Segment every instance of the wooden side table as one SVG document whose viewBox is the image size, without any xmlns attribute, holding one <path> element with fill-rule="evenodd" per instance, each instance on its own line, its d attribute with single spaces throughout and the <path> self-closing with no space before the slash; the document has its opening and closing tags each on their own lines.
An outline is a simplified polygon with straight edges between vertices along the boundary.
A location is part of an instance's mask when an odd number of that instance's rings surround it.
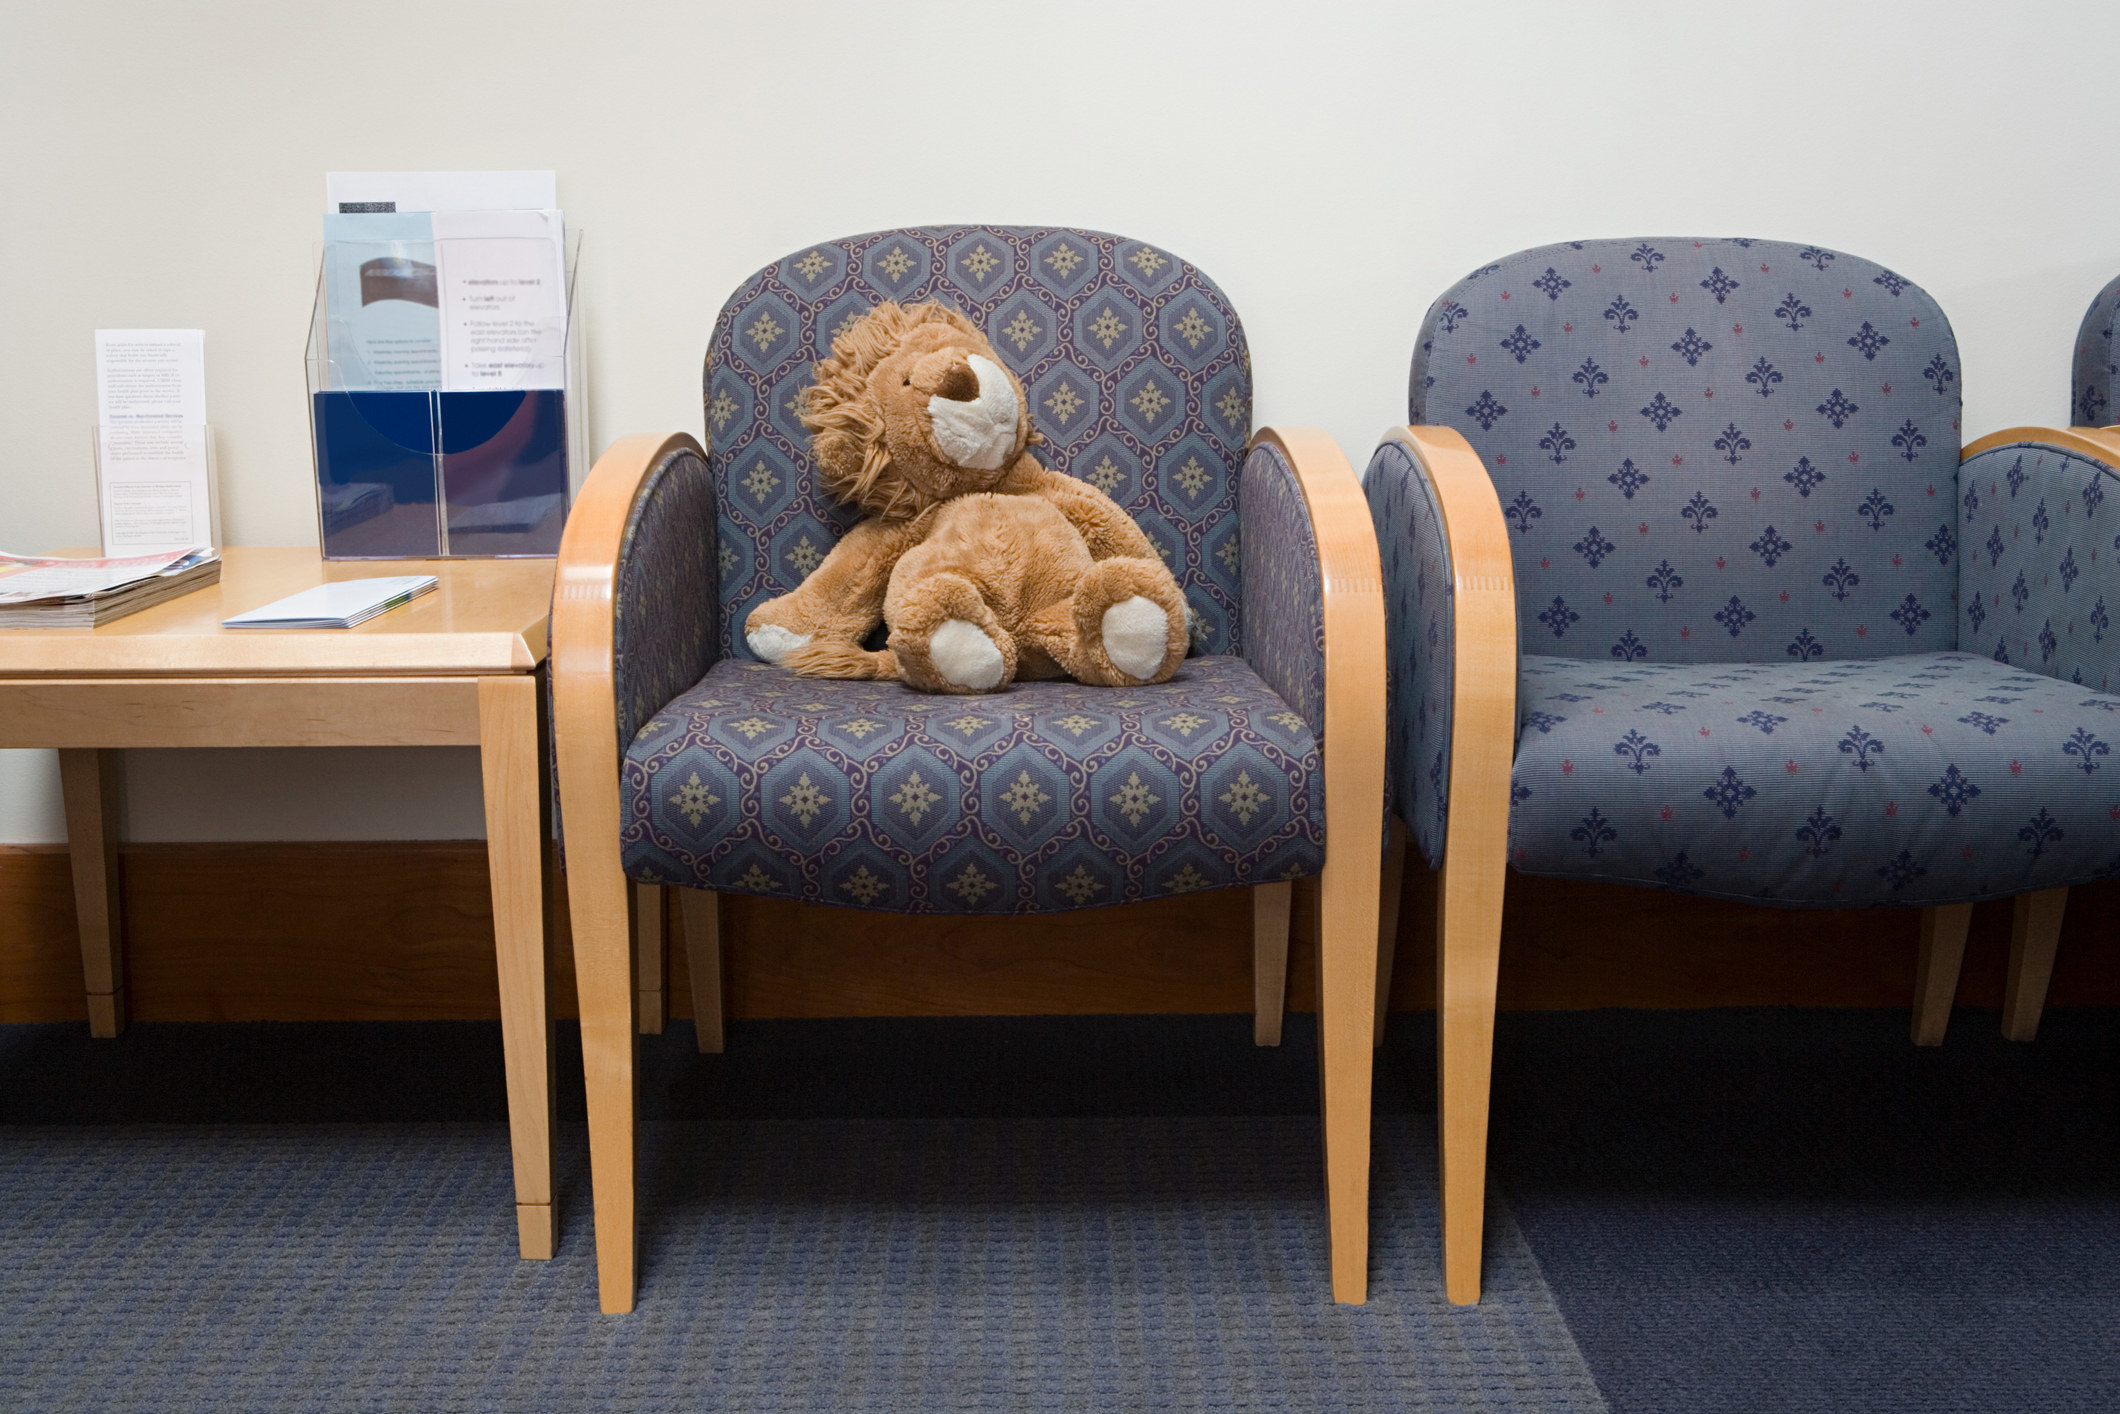
<svg viewBox="0 0 2120 1414">
<path fill-rule="evenodd" d="M 124 964 L 116 858 L 116 752 L 121 748 L 269 746 L 476 746 L 480 748 L 521 1255 L 548 1259 L 554 1252 L 551 1019 L 547 996 L 549 730 L 542 687 L 555 563 L 551 559 L 325 563 L 311 547 L 227 548 L 221 583 L 96 629 L 0 631 L 0 747 L 58 748 L 92 1035 L 115 1037 L 125 1024 Z M 437 590 L 350 630 L 223 630 L 220 620 L 325 581 L 411 573 L 434 574 Z"/>
</svg>

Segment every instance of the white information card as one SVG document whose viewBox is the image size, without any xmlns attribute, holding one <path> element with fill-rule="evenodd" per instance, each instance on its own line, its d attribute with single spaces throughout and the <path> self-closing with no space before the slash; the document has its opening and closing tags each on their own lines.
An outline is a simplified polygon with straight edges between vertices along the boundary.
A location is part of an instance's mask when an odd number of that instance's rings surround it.
<svg viewBox="0 0 2120 1414">
<path fill-rule="evenodd" d="M 441 388 L 448 391 L 563 388 L 567 330 L 562 217 L 557 210 L 438 211 L 431 214 L 440 305 Z"/>
<path fill-rule="evenodd" d="M 106 555 L 151 553 L 214 546 L 213 501 L 205 404 L 202 330 L 96 330 L 95 337 L 98 402 L 96 445 L 103 550 Z"/>
</svg>

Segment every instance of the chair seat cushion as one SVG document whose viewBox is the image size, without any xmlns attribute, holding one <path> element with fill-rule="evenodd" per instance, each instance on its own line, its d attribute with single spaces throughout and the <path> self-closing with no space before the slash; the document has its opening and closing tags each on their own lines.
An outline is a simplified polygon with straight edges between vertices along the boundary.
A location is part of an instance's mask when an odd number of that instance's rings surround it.
<svg viewBox="0 0 2120 1414">
<path fill-rule="evenodd" d="M 1512 780 L 1511 858 L 1526 873 L 1606 880 L 1786 906 L 1928 905 L 2004 896 L 2120 875 L 2120 787 L 2120 698 L 1955 651 L 1860 661 L 1777 664 L 1624 664 L 1525 656 L 1520 680 L 1518 741 Z"/>
<path fill-rule="evenodd" d="M 648 721 L 627 749 L 622 771 L 622 851 L 627 874 L 644 881 L 912 913 L 1022 913 L 1064 910 L 1313 875 L 1323 867 L 1324 824 L 1320 752 L 1313 729 L 1235 656 L 1189 658 L 1172 682 L 1135 689 L 1104 689 L 1067 682 L 1020 683 L 1001 693 L 977 697 L 921 695 L 895 683 L 806 680 L 772 665 L 725 661 Z"/>
</svg>

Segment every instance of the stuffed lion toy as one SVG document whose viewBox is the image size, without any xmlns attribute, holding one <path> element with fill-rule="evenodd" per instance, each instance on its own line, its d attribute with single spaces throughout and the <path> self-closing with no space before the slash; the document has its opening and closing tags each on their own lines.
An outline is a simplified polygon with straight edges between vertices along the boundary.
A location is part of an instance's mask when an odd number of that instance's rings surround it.
<svg viewBox="0 0 2120 1414">
<path fill-rule="evenodd" d="M 759 605 L 746 619 L 746 641 L 755 656 L 813 678 L 900 679 L 919 691 L 960 694 L 991 692 L 1015 680 L 1069 677 L 1094 686 L 1132 686 L 1170 679 L 1187 653 L 1187 612 L 1178 584 L 1145 535 L 1118 505 L 1096 487 L 1045 468 L 1027 450 L 1044 439 L 1032 430 L 1027 393 L 974 324 L 953 309 L 933 303 L 904 307 L 887 301 L 835 340 L 807 393 L 803 415 L 822 482 L 833 495 L 868 512 L 795 590 Z M 883 649 L 864 647 L 879 621 L 889 629 Z"/>
</svg>

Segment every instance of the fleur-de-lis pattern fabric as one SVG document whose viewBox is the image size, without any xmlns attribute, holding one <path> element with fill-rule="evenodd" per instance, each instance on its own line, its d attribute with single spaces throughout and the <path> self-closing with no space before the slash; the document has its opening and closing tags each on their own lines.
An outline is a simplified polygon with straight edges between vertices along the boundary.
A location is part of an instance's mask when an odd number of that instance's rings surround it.
<svg viewBox="0 0 2120 1414">
<path fill-rule="evenodd" d="M 2039 443 L 1996 448 L 1959 466 L 1958 361 L 1947 323 L 1921 290 L 1883 267 L 1819 247 L 1755 241 L 1648 240 L 1566 244 L 1511 256 L 1463 280 L 1430 310 L 1413 366 L 1411 419 L 1457 427 L 1487 463 L 1512 536 L 1522 647 L 1510 855 L 1516 868 L 1797 907 L 1924 905 L 1996 897 L 2120 875 L 2120 694 L 2109 615 L 2120 602 L 2120 480 L 2111 466 Z M 1449 759 L 1448 552 L 1431 492 L 1407 454 L 1386 443 L 1367 478 L 1385 570 L 1392 670 L 1391 793 L 1431 863 L 1440 863 Z M 2109 337 L 2115 283 L 2093 308 L 2079 353 L 2076 417 L 2087 413 L 2084 349 Z"/>
<path fill-rule="evenodd" d="M 2120 601 L 2120 475 L 2111 465 L 2046 445 L 2028 442 L 1993 448 L 1963 462 L 1959 476 L 1963 573 L 1958 612 L 1960 646 L 2006 664 L 2107 692 L 2120 689 L 2120 642 L 2112 623 Z"/>
<path fill-rule="evenodd" d="M 1191 657 L 1168 684 L 1114 690 L 1061 682 L 1019 683 L 1005 693 L 970 698 L 917 694 L 895 683 L 808 680 L 763 663 L 725 660 L 643 725 L 622 761 L 622 852 L 626 873 L 639 880 L 898 912 L 996 914 L 1057 911 L 1313 875 L 1323 867 L 1324 822 L 1319 747 L 1311 726 L 1237 657 Z"/>
<path fill-rule="evenodd" d="M 2120 382 L 2120 344 L 2115 341 L 2115 326 L 2120 323 L 2120 278 L 2116 278 L 2096 295 L 2080 327 L 2073 366 L 2071 420 L 2077 426 L 2105 426 L 2120 422 L 2120 409 L 2114 401 L 2115 384 Z"/>
<path fill-rule="evenodd" d="M 1238 567 L 1227 547 L 1237 538 L 1237 480 L 1252 415 L 1249 359 L 1240 323 L 1219 289 L 1193 266 L 1160 247 L 1103 233 L 1057 228 L 959 227 L 882 231 L 807 247 L 753 275 L 729 300 L 716 323 L 703 372 L 709 461 L 720 499 L 719 577 L 722 656 L 748 657 L 740 626 L 759 601 L 795 588 L 859 515 L 825 495 L 812 474 L 810 437 L 800 420 L 800 398 L 835 336 L 879 302 L 947 301 L 973 320 L 1027 388 L 1035 427 L 1049 440 L 1033 452 L 1045 464 L 1098 485 L 1133 517 L 1169 563 L 1204 631 L 1201 652 L 1241 652 Z"/>
<path fill-rule="evenodd" d="M 1818 247 L 1754 240 L 1655 239 L 1567 243 L 1520 253 L 1478 270 L 1443 294 L 1424 320 L 1411 369 L 1410 421 L 1454 427 L 1469 439 L 1491 473 L 1510 528 L 1525 650 L 1612 662 L 1729 662 L 1809 656 L 1848 660 L 1956 647 L 1954 482 L 1960 443 L 1960 362 L 1950 327 L 1935 303 L 1912 282 L 1867 260 Z"/>
<path fill-rule="evenodd" d="M 1510 833 L 1512 864 L 1527 873 L 1595 879 L 1787 906 L 1913 906 L 1993 898 L 2120 875 L 2120 698 L 1973 654 L 1951 652 L 1836 662 L 1733 664 L 1622 663 L 1525 656 L 1520 685 Z"/>
<path fill-rule="evenodd" d="M 1454 580 L 1441 510 L 1433 489 L 1403 444 L 1389 439 L 1378 446 L 1364 475 L 1364 486 L 1378 536 L 1386 605 L 1388 801 L 1408 827 L 1431 868 L 1441 868 L 1446 831 L 1455 653 Z"/>
<path fill-rule="evenodd" d="M 1243 467 L 1240 494 L 1241 542 L 1229 542 L 1241 559 L 1243 617 L 1247 642 L 1246 658 L 1263 681 L 1322 734 L 1324 727 L 1324 627 L 1320 559 L 1304 492 L 1281 449 L 1264 440 L 1252 450 Z"/>
</svg>

